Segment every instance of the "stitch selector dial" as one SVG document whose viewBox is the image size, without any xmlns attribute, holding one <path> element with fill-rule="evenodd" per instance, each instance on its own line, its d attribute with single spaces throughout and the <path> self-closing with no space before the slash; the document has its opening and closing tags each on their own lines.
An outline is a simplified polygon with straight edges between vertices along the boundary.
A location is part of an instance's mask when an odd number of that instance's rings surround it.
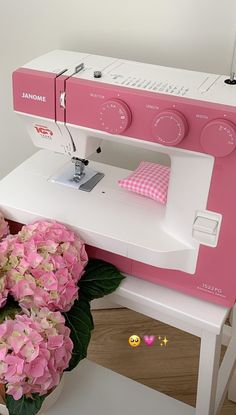
<svg viewBox="0 0 236 415">
<path fill-rule="evenodd" d="M 182 141 L 186 134 L 188 129 L 187 122 L 184 116 L 180 112 L 173 110 L 167 110 L 161 112 L 157 115 L 153 121 L 152 128 L 152 134 L 153 140 L 161 144 L 169 146 L 174 146 L 178 144 Z"/>
<path fill-rule="evenodd" d="M 121 134 L 127 130 L 131 123 L 131 112 L 127 104 L 120 100 L 113 99 L 115 100 L 109 100 L 103 103 L 100 108 L 99 115 L 100 125 L 102 130 L 109 133 L 114 134 Z"/>
<path fill-rule="evenodd" d="M 216 157 L 223 157 L 229 155 L 235 149 L 236 145 L 236 126 L 230 121 L 222 119 L 217 119 L 208 123 L 203 129 L 201 135 L 201 144 L 206 153 L 210 154 Z"/>
</svg>

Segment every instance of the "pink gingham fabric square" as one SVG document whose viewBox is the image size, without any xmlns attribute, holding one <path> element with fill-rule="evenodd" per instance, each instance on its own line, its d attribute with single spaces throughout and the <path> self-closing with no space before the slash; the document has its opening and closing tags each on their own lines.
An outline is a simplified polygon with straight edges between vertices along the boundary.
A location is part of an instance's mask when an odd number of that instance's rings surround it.
<svg viewBox="0 0 236 415">
<path fill-rule="evenodd" d="M 124 188 L 130 191 L 137 193 L 155 200 L 163 204 L 166 204 L 167 198 L 168 189 L 170 173 L 170 167 L 165 166 L 158 164 L 144 161 L 140 163 L 140 164 L 135 171 L 126 178 L 122 179 L 118 181 L 119 186 Z"/>
</svg>

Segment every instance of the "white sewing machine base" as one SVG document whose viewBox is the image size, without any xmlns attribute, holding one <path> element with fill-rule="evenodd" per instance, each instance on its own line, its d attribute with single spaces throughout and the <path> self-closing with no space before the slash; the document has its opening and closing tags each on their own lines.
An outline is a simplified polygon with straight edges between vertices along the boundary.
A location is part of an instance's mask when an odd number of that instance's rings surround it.
<svg viewBox="0 0 236 415">
<path fill-rule="evenodd" d="M 156 266 L 165 268 L 167 263 L 169 268 L 176 267 L 180 269 L 187 263 L 192 263 L 190 259 L 195 255 L 193 248 L 165 230 L 163 226 L 163 217 L 165 213 L 165 207 L 150 199 L 132 193 L 119 188 L 117 181 L 128 175 L 131 171 L 100 163 L 91 162 L 90 166 L 95 170 L 105 175 L 90 193 L 85 192 L 57 183 L 52 183 L 52 179 L 66 168 L 67 170 L 69 158 L 61 154 L 56 154 L 42 149 L 28 159 L 5 177 L 1 182 L 0 190 L 1 210 L 8 219 L 21 223 L 29 223 L 44 218 L 60 221 L 74 228 L 88 245 L 95 246 L 122 256 Z M 9 188 L 17 190 L 9 193 Z M 57 212 L 55 216 L 55 206 L 57 206 Z"/>
<path fill-rule="evenodd" d="M 200 360 L 196 409 L 90 363 L 82 363 L 74 373 L 68 375 L 65 395 L 59 399 L 59 404 L 47 412 L 47 415 L 64 415 L 69 412 L 73 415 L 105 415 L 111 413 L 115 415 L 123 411 L 127 415 L 153 414 L 153 407 L 157 408 L 160 415 L 172 414 L 183 415 L 218 415 L 228 390 L 230 399 L 236 402 L 236 375 L 234 371 L 236 360 L 236 310 L 232 315 L 232 328 L 224 325 L 230 310 L 130 276 L 121 284 L 117 291 L 107 298 L 116 303 L 195 335 L 201 338 Z M 93 192 L 87 193 L 47 181 L 68 159 L 62 155 L 39 151 L 1 181 L 1 209 L 6 218 L 21 223 L 29 223 L 42 218 L 54 219 L 64 222 L 80 231 L 81 236 L 92 246 L 96 245 L 122 255 L 138 256 L 150 263 L 154 257 L 165 262 L 171 254 L 172 259 L 180 263 L 191 250 L 185 244 L 163 230 L 161 223 L 164 211 L 162 206 L 158 206 L 151 200 L 144 200 L 140 198 L 138 204 L 133 196 L 120 191 L 117 187 L 117 181 L 122 175 L 126 176 L 129 171 L 103 165 L 104 172 L 99 163 L 91 163 L 92 167 L 106 175 L 95 188 Z M 219 367 L 221 344 L 229 345 L 220 369 Z M 106 214 L 108 210 L 112 210 L 114 216 Z M 153 232 L 153 222 L 156 217 L 155 232 Z M 76 208 L 68 209 L 79 205 L 79 213 Z M 55 218 L 55 206 L 57 206 L 57 214 Z M 17 189 L 10 193 L 8 189 Z M 113 219 L 119 216 L 119 222 Z"/>
<path fill-rule="evenodd" d="M 219 415 L 227 390 L 229 399 L 236 402 L 236 371 L 233 375 L 236 361 L 236 307 L 232 315 L 233 323 L 232 328 L 224 325 L 230 310 L 185 295 L 132 277 L 127 277 L 116 292 L 108 297 L 114 302 L 197 336 L 201 338 L 197 399 L 196 409 L 165 395 L 88 361 L 82 362 L 75 371 L 66 375 L 65 388 L 57 403 L 44 415 L 62 415 L 66 414 L 77 415 L 102 415 L 106 414 L 119 415 L 123 413 L 127 415 L 152 415 L 155 411 L 160 415 L 174 414 L 179 415 Z M 220 368 L 219 365 L 221 344 L 229 345 Z"/>
</svg>

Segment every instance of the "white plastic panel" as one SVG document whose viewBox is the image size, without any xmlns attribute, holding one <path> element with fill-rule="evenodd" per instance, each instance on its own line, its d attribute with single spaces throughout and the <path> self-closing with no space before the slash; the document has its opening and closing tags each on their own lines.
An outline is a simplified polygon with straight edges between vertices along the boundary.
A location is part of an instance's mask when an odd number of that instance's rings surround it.
<svg viewBox="0 0 236 415">
<path fill-rule="evenodd" d="M 235 106 L 235 90 L 229 85 L 225 84 L 224 80 L 229 77 L 226 75 L 219 75 L 187 70 L 176 68 L 166 67 L 108 57 L 69 51 L 61 50 L 56 50 L 39 57 L 23 66 L 26 68 L 52 72 L 58 74 L 63 70 L 68 69 L 70 74 L 74 73 L 74 68 L 82 61 L 85 65 L 85 69 L 74 76 L 85 79 L 94 80 L 93 75 L 94 71 L 98 70 L 102 70 L 103 74 L 102 78 L 96 80 L 96 82 L 103 82 L 126 87 L 133 87 L 138 89 L 167 94 L 216 103 Z"/>
<path fill-rule="evenodd" d="M 49 178 L 69 160 L 64 156 L 41 150 L 12 172 L 0 182 L 1 204 L 1 209 L 7 218 L 23 223 L 27 223 L 40 218 L 46 218 L 60 221 L 77 229 L 86 242 L 91 245 L 152 265 L 172 269 L 179 269 L 191 273 L 195 265 L 198 249 L 198 244 L 193 245 L 176 233 L 170 234 L 163 225 L 163 219 L 165 215 L 165 207 L 152 200 L 132 193 L 119 188 L 117 183 L 118 179 L 127 176 L 130 171 L 107 165 L 96 163 L 90 164 L 94 169 L 106 175 L 90 193 L 84 192 L 65 186 L 50 182 Z"/>
<path fill-rule="evenodd" d="M 58 74 L 65 70 L 75 66 L 83 61 L 88 54 L 70 51 L 60 50 L 55 50 L 51 52 L 36 58 L 23 66 L 24 68 L 55 73 Z"/>
<path fill-rule="evenodd" d="M 32 141 L 35 146 L 40 148 L 44 148 L 53 152 L 57 152 L 70 155 L 74 152 L 74 148 L 72 140 L 68 130 L 64 123 L 57 123 L 53 120 L 46 118 L 36 117 L 32 115 L 28 115 L 21 113 L 17 113 L 23 121 L 30 137 Z"/>
</svg>

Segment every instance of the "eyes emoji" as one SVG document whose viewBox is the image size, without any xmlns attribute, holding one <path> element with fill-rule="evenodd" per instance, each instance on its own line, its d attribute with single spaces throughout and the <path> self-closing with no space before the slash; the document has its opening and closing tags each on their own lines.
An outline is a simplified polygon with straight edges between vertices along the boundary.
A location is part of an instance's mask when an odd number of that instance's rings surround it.
<svg viewBox="0 0 236 415">
<path fill-rule="evenodd" d="M 130 346 L 133 347 L 138 347 L 140 345 L 141 341 L 140 337 L 136 335 L 133 335 L 129 337 L 128 341 Z"/>
</svg>

